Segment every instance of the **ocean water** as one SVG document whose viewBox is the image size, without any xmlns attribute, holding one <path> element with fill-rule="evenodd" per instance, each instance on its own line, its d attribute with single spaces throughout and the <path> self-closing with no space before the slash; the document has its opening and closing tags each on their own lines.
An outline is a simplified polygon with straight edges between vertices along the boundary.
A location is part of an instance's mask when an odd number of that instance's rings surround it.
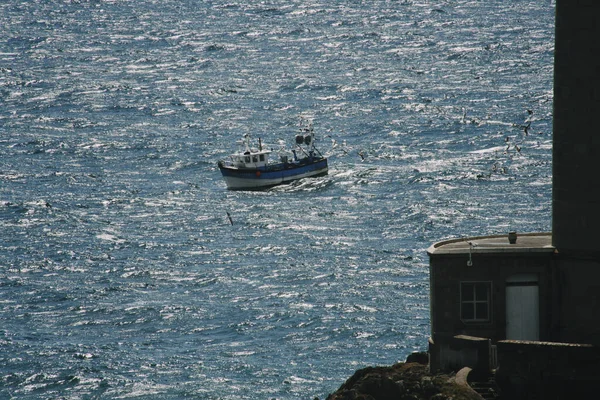
<svg viewBox="0 0 600 400">
<path fill-rule="evenodd" d="M 436 241 L 456 237 L 551 230 L 552 67 L 554 44 L 554 2 L 526 0 L 496 1 L 455 0 L 355 1 L 119 0 L 10 0 L 0 3 L 0 295 L 0 399 L 322 399 L 339 387 L 358 368 L 402 362 L 410 352 L 426 350 L 429 331 L 428 247 Z M 260 192 L 228 192 L 216 166 L 246 133 L 274 148 L 292 141 L 301 120 L 312 120 L 320 150 L 329 157 L 330 175 Z"/>
</svg>

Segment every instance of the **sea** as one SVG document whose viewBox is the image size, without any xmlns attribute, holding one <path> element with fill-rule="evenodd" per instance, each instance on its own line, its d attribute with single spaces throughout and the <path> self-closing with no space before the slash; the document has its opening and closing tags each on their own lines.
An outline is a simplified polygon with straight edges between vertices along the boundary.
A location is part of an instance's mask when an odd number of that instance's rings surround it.
<svg viewBox="0 0 600 400">
<path fill-rule="evenodd" d="M 430 332 L 428 247 L 445 239 L 516 232 L 547 232 L 551 230 L 553 62 L 555 1 L 544 0 L 262 0 L 5 0 L 0 3 L 0 361 L 0 399 L 324 399 L 360 368 L 401 363 L 412 352 L 426 351 Z M 320 151 L 329 159 L 329 174 L 260 192 L 228 191 L 216 165 L 232 153 L 246 133 L 274 151 L 293 144 L 302 123 L 312 123 Z"/>
</svg>

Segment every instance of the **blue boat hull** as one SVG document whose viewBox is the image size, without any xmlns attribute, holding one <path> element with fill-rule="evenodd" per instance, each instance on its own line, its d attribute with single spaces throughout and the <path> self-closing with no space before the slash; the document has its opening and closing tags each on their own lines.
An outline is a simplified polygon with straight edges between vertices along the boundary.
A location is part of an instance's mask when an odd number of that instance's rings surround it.
<svg viewBox="0 0 600 400">
<path fill-rule="evenodd" d="M 323 176 L 328 174 L 328 165 L 326 157 L 312 160 L 302 160 L 302 162 L 286 163 L 276 164 L 265 167 L 253 169 L 243 168 L 238 168 L 222 164 L 219 164 L 219 168 L 225 180 L 228 189 L 235 190 L 256 190 L 263 189 L 309 177 Z"/>
</svg>

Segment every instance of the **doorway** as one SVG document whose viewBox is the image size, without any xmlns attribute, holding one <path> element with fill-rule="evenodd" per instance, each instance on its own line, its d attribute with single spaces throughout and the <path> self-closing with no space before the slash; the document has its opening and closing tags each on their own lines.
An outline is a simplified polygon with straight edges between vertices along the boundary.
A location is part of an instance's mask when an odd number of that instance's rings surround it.
<svg viewBox="0 0 600 400">
<path fill-rule="evenodd" d="M 538 276 L 535 274 L 518 274 L 508 278 L 506 282 L 506 339 L 511 340 L 520 340 L 539 341 L 539 291 Z"/>
</svg>

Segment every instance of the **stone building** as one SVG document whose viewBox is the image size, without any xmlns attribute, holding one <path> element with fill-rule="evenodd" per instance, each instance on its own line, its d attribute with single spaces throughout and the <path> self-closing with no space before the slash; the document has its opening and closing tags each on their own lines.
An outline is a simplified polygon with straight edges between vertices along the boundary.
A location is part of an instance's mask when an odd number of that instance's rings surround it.
<svg viewBox="0 0 600 400">
<path fill-rule="evenodd" d="M 600 233 L 600 166 L 600 62 L 597 56 L 600 52 L 600 2 L 557 0 L 554 79 L 552 232 L 466 238 L 439 242 L 429 247 L 431 312 L 430 365 L 432 370 L 447 370 L 467 366 L 481 372 L 493 372 L 498 368 L 497 379 L 510 398 L 564 398 L 566 394 L 561 387 L 576 388 L 581 391 L 595 388 L 600 380 Z"/>
</svg>

